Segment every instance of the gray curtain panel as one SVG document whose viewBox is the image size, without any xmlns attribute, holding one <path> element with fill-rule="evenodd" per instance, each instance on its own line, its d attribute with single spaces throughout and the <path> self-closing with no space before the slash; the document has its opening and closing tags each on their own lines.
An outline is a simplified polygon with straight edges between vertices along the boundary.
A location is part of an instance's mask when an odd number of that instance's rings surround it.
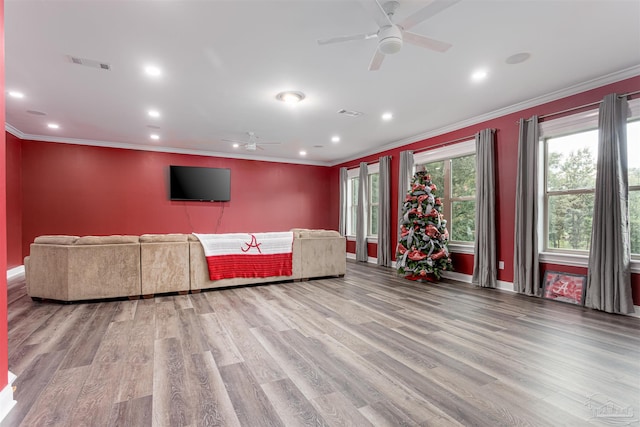
<svg viewBox="0 0 640 427">
<path fill-rule="evenodd" d="M 628 171 L 626 127 L 628 106 L 626 99 L 619 99 L 615 93 L 605 97 L 600 106 L 599 115 L 599 131 L 597 169 L 594 207 L 585 306 L 612 313 L 626 314 L 634 312 L 630 279 L 630 247 L 628 201 Z"/>
<path fill-rule="evenodd" d="M 476 234 L 474 248 L 474 265 L 472 283 L 477 286 L 495 288 L 497 284 L 496 236 L 495 225 L 495 172 L 494 149 L 494 129 L 486 129 L 476 134 L 476 212 L 475 220 L 476 224 Z"/>
<path fill-rule="evenodd" d="M 529 120 L 519 119 L 518 164 L 516 190 L 514 244 L 514 291 L 528 295 L 541 296 L 538 255 L 538 236 L 537 232 L 538 216 L 538 205 L 537 201 L 538 189 L 539 128 L 537 116 L 532 116 Z"/>
<path fill-rule="evenodd" d="M 367 239 L 367 224 L 368 202 L 368 167 L 366 162 L 360 163 L 359 176 L 359 185 L 356 233 L 356 261 L 368 262 Z"/>
<path fill-rule="evenodd" d="M 399 167 L 398 192 L 398 204 L 397 208 L 398 212 L 397 237 L 397 241 L 400 241 L 400 231 L 403 217 L 403 213 L 402 211 L 406 196 L 412 179 L 414 163 L 414 152 L 410 150 L 400 152 Z"/>
<path fill-rule="evenodd" d="M 347 191 L 348 173 L 346 167 L 342 167 L 340 170 L 340 174 L 339 178 L 340 182 L 340 204 L 339 227 L 339 232 L 342 236 L 346 235 L 347 203 Z"/>
<path fill-rule="evenodd" d="M 392 254 L 391 251 L 391 222 L 390 212 L 391 208 L 390 195 L 390 168 L 391 156 L 384 156 L 379 159 L 378 201 L 378 235 L 377 264 L 381 266 L 390 267 Z"/>
</svg>

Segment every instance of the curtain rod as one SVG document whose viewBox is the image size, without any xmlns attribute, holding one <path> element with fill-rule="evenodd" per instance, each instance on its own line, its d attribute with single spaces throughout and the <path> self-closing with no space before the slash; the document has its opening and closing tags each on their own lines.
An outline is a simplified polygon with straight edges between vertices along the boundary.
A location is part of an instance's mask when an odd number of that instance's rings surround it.
<svg viewBox="0 0 640 427">
<path fill-rule="evenodd" d="M 571 108 L 543 115 L 538 116 L 539 120 L 574 111 L 583 109 L 594 106 L 598 105 L 603 101 L 598 101 L 590 103 Z M 640 94 L 640 90 L 631 92 L 617 96 L 621 99 L 629 97 L 638 94 Z M 527 122 L 531 119 L 526 119 Z M 519 121 L 515 122 L 519 124 Z"/>
<path fill-rule="evenodd" d="M 414 154 L 420 152 L 426 151 L 443 146 L 467 140 L 475 139 L 475 134 L 469 136 L 463 137 L 448 141 L 425 147 L 419 149 L 413 150 Z"/>
</svg>

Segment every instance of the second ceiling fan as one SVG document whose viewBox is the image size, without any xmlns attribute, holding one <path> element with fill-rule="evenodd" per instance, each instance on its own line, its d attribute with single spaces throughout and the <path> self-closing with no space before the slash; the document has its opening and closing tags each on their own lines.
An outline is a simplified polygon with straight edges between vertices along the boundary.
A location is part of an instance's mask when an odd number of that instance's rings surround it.
<svg viewBox="0 0 640 427">
<path fill-rule="evenodd" d="M 328 38 L 318 40 L 318 44 L 322 45 L 342 42 L 375 38 L 379 39 L 377 47 L 369 66 L 371 72 L 379 69 L 386 55 L 396 53 L 401 49 L 404 41 L 422 47 L 439 52 L 445 52 L 452 46 L 451 44 L 414 33 L 408 30 L 461 0 L 432 0 L 424 7 L 409 16 L 396 25 L 391 19 L 399 5 L 398 1 L 393 0 L 381 4 L 376 0 L 360 0 L 361 4 L 369 11 L 379 26 L 378 30 L 374 32 Z"/>
</svg>

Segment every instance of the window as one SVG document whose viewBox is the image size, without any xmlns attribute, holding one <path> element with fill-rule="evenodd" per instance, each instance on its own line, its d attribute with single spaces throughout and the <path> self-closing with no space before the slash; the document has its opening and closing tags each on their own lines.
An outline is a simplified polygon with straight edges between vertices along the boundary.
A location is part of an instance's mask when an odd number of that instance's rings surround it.
<svg viewBox="0 0 640 427">
<path fill-rule="evenodd" d="M 378 232 L 378 187 L 379 173 L 369 173 L 369 198 L 368 227 L 368 236 L 377 236 Z"/>
<path fill-rule="evenodd" d="M 544 251 L 551 254 L 560 253 L 587 256 L 590 247 L 597 167 L 598 133 L 598 115 L 596 110 L 541 123 L 543 168 L 541 217 L 543 221 L 541 231 L 544 243 Z M 640 258 L 640 119 L 640 100 L 629 101 L 631 116 L 627 126 L 630 245 L 633 258 Z M 554 261 L 553 257 L 543 257 L 547 261 Z"/>
<path fill-rule="evenodd" d="M 430 173 L 432 181 L 437 186 L 436 195 L 441 198 L 443 208 L 442 212 L 447 222 L 447 227 L 450 234 L 451 249 L 459 251 L 460 246 L 472 247 L 475 239 L 475 198 L 476 166 L 475 139 L 450 146 L 432 150 L 415 155 L 416 170 L 426 170 Z"/>
<path fill-rule="evenodd" d="M 640 258 L 640 120 L 636 120 L 628 123 L 627 128 L 628 158 L 628 173 L 629 195 L 629 211 L 630 241 L 631 251 L 634 256 Z"/>
<path fill-rule="evenodd" d="M 355 236 L 356 232 L 357 220 L 358 196 L 359 181 L 358 176 L 358 169 L 355 169 L 355 174 L 352 173 L 353 169 L 348 171 L 347 191 L 347 227 L 346 234 L 350 236 Z"/>
<path fill-rule="evenodd" d="M 378 233 L 378 196 L 379 164 L 368 165 L 368 190 L 367 237 L 372 238 L 376 238 Z M 355 236 L 357 227 L 357 215 L 359 199 L 359 168 L 356 168 L 348 170 L 347 192 L 347 236 Z"/>
<path fill-rule="evenodd" d="M 562 136 L 544 139 L 545 161 L 545 187 L 544 202 L 546 209 L 545 222 L 546 238 L 546 250 L 588 251 L 590 241 L 593 210 L 594 206 L 598 139 L 598 129 Z"/>
</svg>

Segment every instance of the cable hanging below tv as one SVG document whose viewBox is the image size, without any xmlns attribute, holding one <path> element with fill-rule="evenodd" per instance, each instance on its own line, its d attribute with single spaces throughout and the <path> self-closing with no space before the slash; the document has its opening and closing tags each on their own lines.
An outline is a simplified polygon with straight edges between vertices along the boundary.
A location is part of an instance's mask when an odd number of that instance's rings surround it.
<svg viewBox="0 0 640 427">
<path fill-rule="evenodd" d="M 187 166 L 170 165 L 169 172 L 170 200 L 181 201 L 195 201 L 218 202 L 230 201 L 230 169 L 226 168 L 218 168 Z"/>
</svg>

